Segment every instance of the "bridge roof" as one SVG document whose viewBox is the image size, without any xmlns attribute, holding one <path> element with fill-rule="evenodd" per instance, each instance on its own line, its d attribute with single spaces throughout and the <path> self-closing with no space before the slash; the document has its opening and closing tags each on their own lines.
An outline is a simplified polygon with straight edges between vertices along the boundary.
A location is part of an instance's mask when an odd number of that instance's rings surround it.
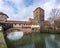
<svg viewBox="0 0 60 48">
<path fill-rule="evenodd" d="M 8 21 L 4 22 L 0 22 L 1 23 L 5 23 L 16 24 L 30 24 L 30 22 L 26 21 Z"/>
</svg>

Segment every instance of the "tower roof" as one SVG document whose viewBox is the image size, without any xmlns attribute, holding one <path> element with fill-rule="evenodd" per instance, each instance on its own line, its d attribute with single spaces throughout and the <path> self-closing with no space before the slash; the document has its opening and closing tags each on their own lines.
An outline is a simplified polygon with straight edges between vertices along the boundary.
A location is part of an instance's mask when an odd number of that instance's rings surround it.
<svg viewBox="0 0 60 48">
<path fill-rule="evenodd" d="M 8 15 L 2 12 L 0 12 L 0 15 L 4 15 L 8 18 L 9 18 Z"/>
<path fill-rule="evenodd" d="M 37 7 L 33 12 L 34 12 L 38 9 L 40 9 L 44 11 L 41 7 Z"/>
</svg>

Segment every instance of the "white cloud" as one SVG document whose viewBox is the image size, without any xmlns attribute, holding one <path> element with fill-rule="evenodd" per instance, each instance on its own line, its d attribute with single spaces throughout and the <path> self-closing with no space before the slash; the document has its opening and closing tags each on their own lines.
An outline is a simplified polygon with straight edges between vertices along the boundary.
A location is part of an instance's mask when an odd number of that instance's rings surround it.
<svg viewBox="0 0 60 48">
<path fill-rule="evenodd" d="M 13 2 L 18 10 L 19 12 L 17 14 L 14 14 L 13 9 L 10 6 L 4 4 L 4 2 L 2 0 L 0 0 L 0 11 L 5 12 L 10 17 L 9 19 L 11 19 L 11 20 L 28 20 L 28 18 L 33 17 L 33 12 L 37 7 L 40 7 L 43 8 L 45 10 L 45 17 L 46 17 L 45 19 L 48 18 L 50 10 L 53 8 L 55 8 L 56 7 L 56 5 L 58 6 L 58 8 L 60 8 L 60 5 L 59 4 L 57 5 L 56 0 L 44 0 L 44 1 L 41 0 L 34 0 L 33 5 L 30 5 L 29 7 L 25 7 L 23 3 L 24 0 L 9 0 Z M 8 0 L 7 0 L 8 1 Z M 45 1 L 45 2 L 44 2 Z"/>
<path fill-rule="evenodd" d="M 2 6 L 0 6 L 1 8 L 0 12 L 1 11 L 5 13 L 9 15 L 7 16 L 11 17 L 8 19 L 15 20 L 28 20 L 28 18 L 33 17 L 33 10 L 36 10 L 34 9 L 40 5 L 37 6 L 34 1 L 33 5 L 29 6 L 30 7 L 25 7 L 23 4 L 23 0 L 9 0 L 15 3 L 16 7 L 19 11 L 19 13 L 18 14 L 14 14 L 12 8 L 7 5 L 5 5 L 2 0 L 0 2 L 2 2 L 0 5 Z"/>
<path fill-rule="evenodd" d="M 58 7 L 60 10 L 60 5 Z"/>
<path fill-rule="evenodd" d="M 59 6 L 60 6 L 57 1 L 56 3 L 56 1 L 57 0 L 50 0 L 45 3 L 43 8 L 45 9 L 45 18 L 46 20 L 49 16 L 49 12 L 50 14 L 51 9 L 58 8 L 60 8 Z"/>
<path fill-rule="evenodd" d="M 46 20 L 49 16 L 49 12 L 51 11 L 51 9 L 55 7 L 55 1 L 53 0 L 54 1 L 50 0 L 48 1 L 44 4 L 45 14 L 46 19 L 45 17 Z"/>
</svg>

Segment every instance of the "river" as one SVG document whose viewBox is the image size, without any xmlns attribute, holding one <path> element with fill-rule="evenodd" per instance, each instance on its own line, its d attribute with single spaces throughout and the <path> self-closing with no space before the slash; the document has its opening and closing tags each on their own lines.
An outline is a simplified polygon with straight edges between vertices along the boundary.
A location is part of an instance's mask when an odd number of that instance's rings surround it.
<svg viewBox="0 0 60 48">
<path fill-rule="evenodd" d="M 24 34 L 23 37 L 19 38 L 21 39 L 15 40 L 9 40 L 8 38 L 6 39 L 7 47 L 10 48 L 60 48 L 60 34 L 54 34 L 42 33 L 30 33 L 28 34 Z"/>
</svg>

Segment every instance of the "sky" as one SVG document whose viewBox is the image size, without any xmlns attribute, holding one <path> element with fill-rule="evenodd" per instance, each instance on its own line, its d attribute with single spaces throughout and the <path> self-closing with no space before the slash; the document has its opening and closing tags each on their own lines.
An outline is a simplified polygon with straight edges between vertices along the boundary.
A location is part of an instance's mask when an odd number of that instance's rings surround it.
<svg viewBox="0 0 60 48">
<path fill-rule="evenodd" d="M 60 4 L 60 0 L 0 0 L 0 12 L 3 12 L 9 16 L 9 20 L 17 20 L 18 21 L 23 20 L 21 21 L 26 21 L 30 18 L 33 18 L 33 11 L 38 7 L 40 7 L 45 10 L 45 21 L 49 16 L 49 12 L 51 11 L 52 7 L 53 9 L 56 8 L 60 9 L 60 5 L 58 4 Z"/>
</svg>

